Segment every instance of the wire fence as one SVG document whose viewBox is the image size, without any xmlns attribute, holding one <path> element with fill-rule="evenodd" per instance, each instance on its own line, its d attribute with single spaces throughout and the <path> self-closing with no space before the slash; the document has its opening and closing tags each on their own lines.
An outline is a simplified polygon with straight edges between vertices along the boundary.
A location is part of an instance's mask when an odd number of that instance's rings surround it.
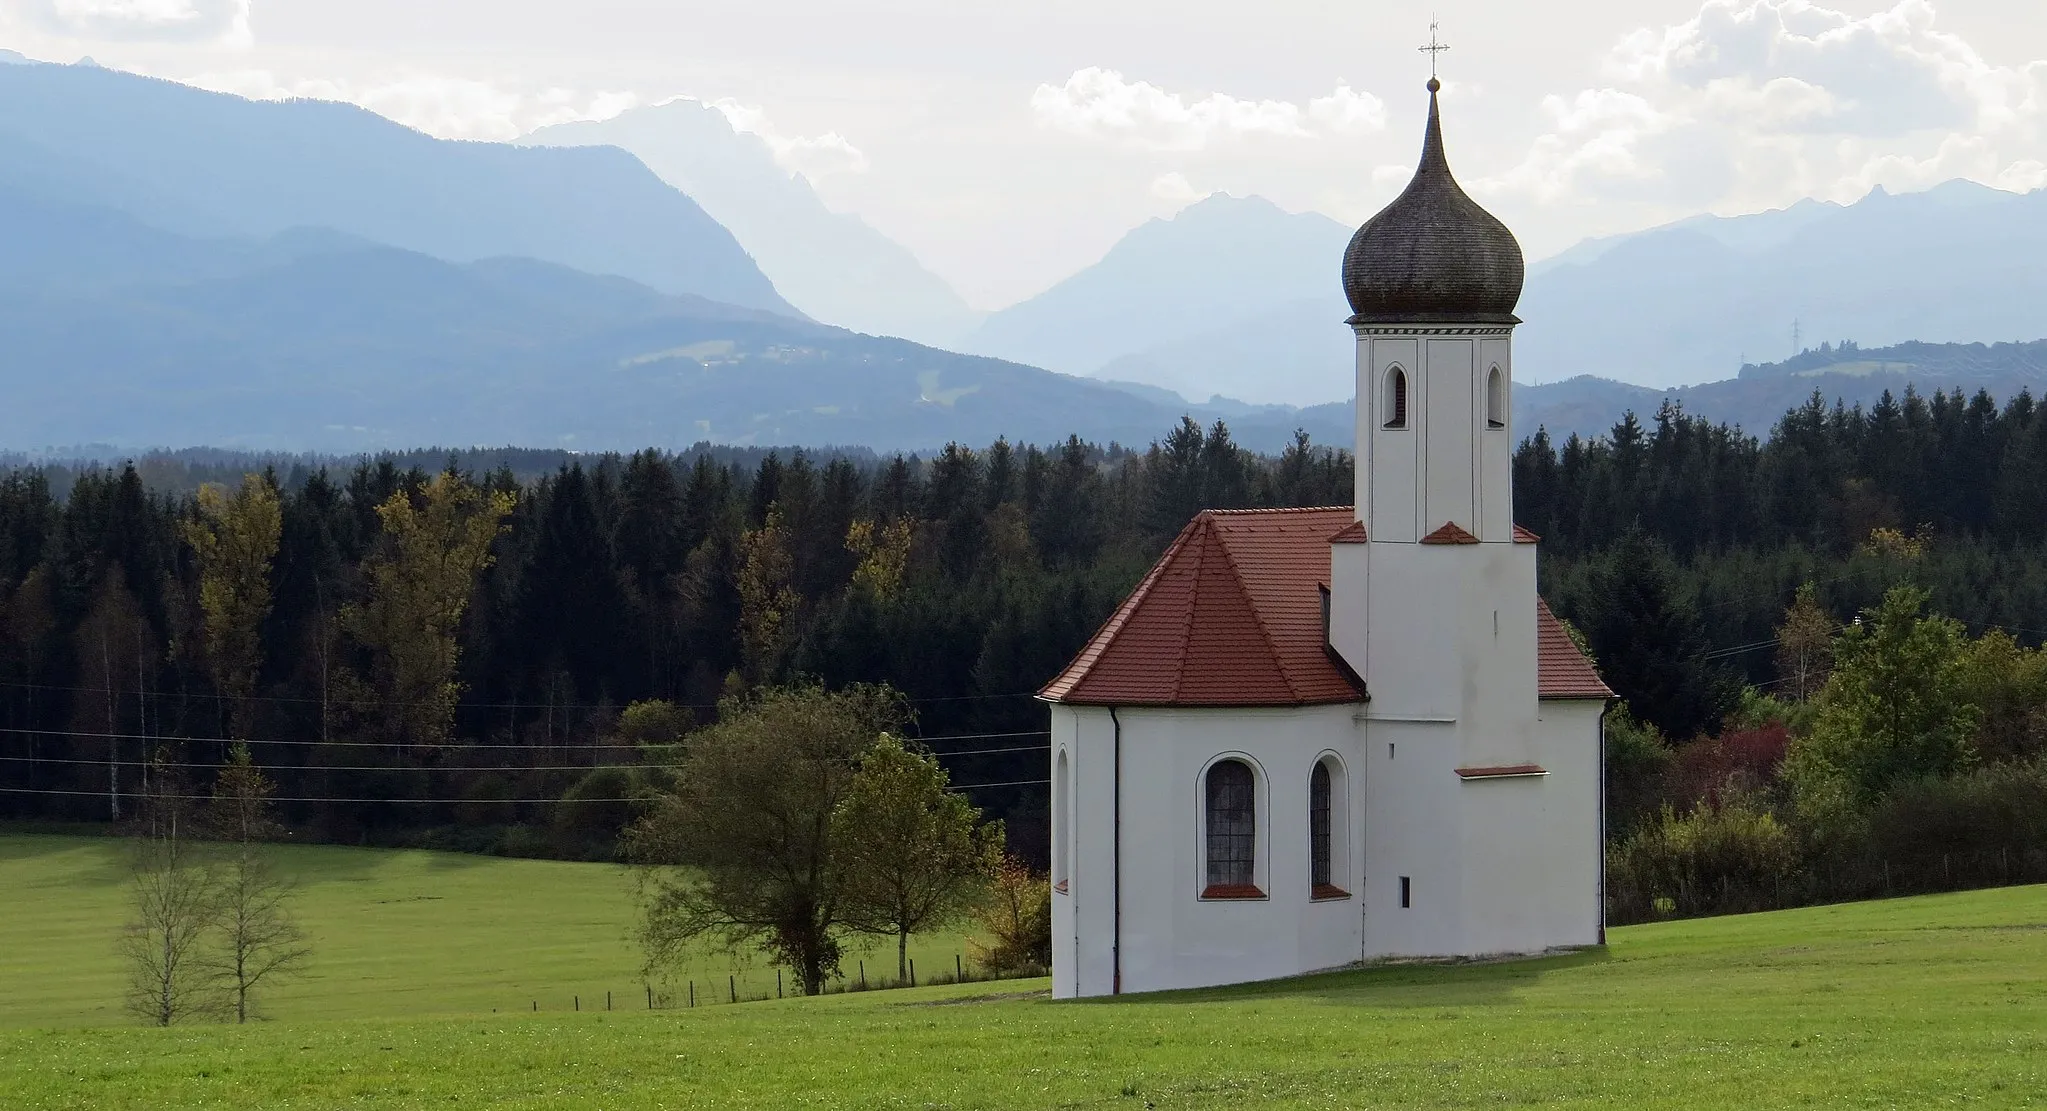
<svg viewBox="0 0 2047 1111">
<path fill-rule="evenodd" d="M 532 996 L 521 1006 L 492 1008 L 494 1013 L 525 1010 L 532 1013 L 570 1011 L 669 1010 L 760 1002 L 801 996 L 801 980 L 787 969 L 774 967 L 648 982 L 626 990 L 608 990 L 599 995 Z M 870 971 L 867 961 L 859 960 L 826 981 L 820 994 L 827 995 L 1037 978 L 1049 975 L 1049 969 L 1034 965 L 999 969 L 980 965 L 956 952 L 949 963 L 920 972 L 913 958 L 903 976 L 885 974 L 879 966 Z"/>
</svg>

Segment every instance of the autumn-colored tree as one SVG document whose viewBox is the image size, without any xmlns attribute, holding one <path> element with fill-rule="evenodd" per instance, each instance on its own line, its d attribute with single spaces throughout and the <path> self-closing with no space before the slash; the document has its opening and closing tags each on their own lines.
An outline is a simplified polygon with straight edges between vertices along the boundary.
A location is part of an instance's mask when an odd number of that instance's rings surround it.
<svg viewBox="0 0 2047 1111">
<path fill-rule="evenodd" d="M 1814 583 L 1801 584 L 1776 633 L 1778 642 L 1777 655 L 1778 676 L 1784 685 L 1784 694 L 1799 702 L 1805 702 L 1824 686 L 1831 666 L 1833 638 L 1839 630 L 1838 622 L 1818 603 Z"/>
<path fill-rule="evenodd" d="M 800 598 L 792 583 L 793 565 L 789 537 L 779 505 L 769 507 L 762 527 L 745 532 L 742 543 L 743 559 L 737 582 L 741 606 L 739 635 L 742 661 L 748 679 L 758 684 L 771 681 L 794 639 L 794 619 Z"/>
<path fill-rule="evenodd" d="M 854 521 L 848 528 L 845 547 L 859 558 L 852 579 L 853 587 L 871 592 L 878 599 L 887 600 L 899 590 L 907 567 L 912 539 L 911 520 L 900 517 L 879 523 L 863 519 Z"/>
<path fill-rule="evenodd" d="M 860 759 L 859 770 L 833 818 L 844 905 L 843 917 L 857 932 L 894 936 L 898 942 L 899 978 L 907 978 L 907 942 L 912 934 L 943 928 L 967 916 L 981 900 L 1002 859 L 1004 839 L 1001 823 L 981 824 L 979 811 L 962 796 L 948 790 L 948 775 L 933 756 L 907 748 L 897 737 L 884 733 Z"/>
<path fill-rule="evenodd" d="M 458 632 L 479 576 L 493 562 L 492 546 L 515 502 L 509 493 L 482 490 L 456 475 L 442 472 L 415 495 L 401 489 L 376 507 L 384 534 L 381 548 L 362 563 L 366 600 L 342 611 L 342 625 L 373 654 L 377 690 L 385 710 L 381 721 L 388 740 L 396 744 L 435 745 L 445 741 L 461 691 L 455 675 L 460 651 Z"/>
<path fill-rule="evenodd" d="M 1050 878 L 1032 869 L 1027 862 L 1013 856 L 1005 858 L 997 871 L 988 901 L 983 906 L 981 922 L 989 943 L 970 942 L 978 961 L 989 968 L 1009 972 L 1045 969 L 1051 964 Z"/>
<path fill-rule="evenodd" d="M 700 937 L 719 937 L 732 946 L 755 944 L 795 972 L 805 994 L 817 994 L 837 967 L 844 933 L 843 885 L 832 820 L 852 788 L 859 759 L 882 733 L 898 727 L 908 718 L 903 699 L 889 688 L 857 686 L 830 693 L 818 687 L 761 690 L 747 699 L 729 698 L 720 706 L 720 721 L 690 735 L 673 788 L 658 794 L 648 815 L 628 829 L 623 840 L 626 858 L 637 865 L 644 916 L 639 931 L 649 976 L 662 974 Z"/>
<path fill-rule="evenodd" d="M 227 701 L 230 735 L 241 739 L 250 735 L 251 703 L 261 662 L 261 626 L 272 608 L 271 568 L 280 542 L 282 518 L 278 491 L 267 477 L 250 473 L 234 493 L 212 483 L 199 489 L 195 515 L 182 522 L 184 538 L 198 556 L 199 598 L 206 660 L 217 691 Z"/>
<path fill-rule="evenodd" d="M 246 1023 L 253 1012 L 253 993 L 260 984 L 295 974 L 311 955 L 304 935 L 287 907 L 296 885 L 273 870 L 265 842 L 282 832 L 271 813 L 275 784 L 253 763 L 247 745 L 239 742 L 231 747 L 230 758 L 216 779 L 208 817 L 209 833 L 222 845 L 216 868 L 218 902 L 216 920 L 220 944 L 208 960 L 228 997 L 237 1022 Z"/>
</svg>

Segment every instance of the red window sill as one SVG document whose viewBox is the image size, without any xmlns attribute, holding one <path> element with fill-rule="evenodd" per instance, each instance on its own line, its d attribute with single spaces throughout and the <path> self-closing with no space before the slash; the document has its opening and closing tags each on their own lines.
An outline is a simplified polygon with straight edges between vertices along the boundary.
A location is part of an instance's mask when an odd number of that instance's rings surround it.
<svg viewBox="0 0 2047 1111">
<path fill-rule="evenodd" d="M 1311 901 L 1322 901 L 1345 900 L 1351 898 L 1351 893 L 1338 887 L 1327 884 L 1315 884 L 1311 892 Z"/>
<path fill-rule="evenodd" d="M 1204 899 L 1225 900 L 1255 900 L 1267 898 L 1265 893 L 1254 885 L 1212 884 L 1203 889 L 1200 897 Z"/>
</svg>

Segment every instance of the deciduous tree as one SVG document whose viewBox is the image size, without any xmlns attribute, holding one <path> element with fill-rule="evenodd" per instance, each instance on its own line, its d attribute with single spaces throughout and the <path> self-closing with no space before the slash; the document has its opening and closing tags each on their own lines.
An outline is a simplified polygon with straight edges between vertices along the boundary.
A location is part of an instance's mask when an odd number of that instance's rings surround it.
<svg viewBox="0 0 2047 1111">
<path fill-rule="evenodd" d="M 237 1023 L 246 1023 L 253 1012 L 253 994 L 260 985 L 298 973 L 311 954 L 309 946 L 288 905 L 297 885 L 273 871 L 265 843 L 282 831 L 271 814 L 274 784 L 253 764 L 246 743 L 233 745 L 229 761 L 217 777 L 208 816 L 211 834 L 221 843 L 221 858 L 217 866 L 217 918 L 220 943 L 210 962 L 229 998 Z"/>
<path fill-rule="evenodd" d="M 261 661 L 261 627 L 272 605 L 271 571 L 283 526 L 278 492 L 266 476 L 250 474 L 233 494 L 212 483 L 199 489 L 194 515 L 183 522 L 183 536 L 197 555 L 199 595 L 206 660 L 218 693 L 227 701 L 230 732 L 239 739 L 249 736 L 251 702 Z"/>
<path fill-rule="evenodd" d="M 152 759 L 133 832 L 130 881 L 131 919 L 121 943 L 129 968 L 128 1010 L 151 1024 L 167 1026 L 211 1011 L 217 999 L 206 965 L 205 945 L 219 912 L 218 881 L 197 840 L 186 781 L 161 751 Z"/>
<path fill-rule="evenodd" d="M 658 796 L 650 813 L 627 831 L 624 845 L 628 859 L 639 865 L 644 917 L 639 932 L 651 976 L 671 965 L 697 938 L 716 936 L 732 946 L 754 944 L 796 972 L 805 994 L 816 994 L 837 967 L 845 929 L 841 862 L 835 846 L 833 818 L 853 786 L 858 760 L 881 733 L 897 728 L 908 718 L 902 697 L 886 687 L 857 687 L 831 693 L 819 687 L 760 690 L 748 698 L 729 698 L 721 705 L 719 722 L 690 735 L 673 789 Z"/>
<path fill-rule="evenodd" d="M 861 758 L 858 771 L 834 816 L 834 837 L 843 892 L 843 918 L 858 932 L 894 936 L 898 942 L 899 978 L 907 978 L 907 943 L 911 934 L 938 929 L 964 918 L 980 902 L 1002 859 L 1003 839 L 1001 823 L 981 824 L 979 811 L 962 796 L 948 790 L 948 775 L 933 756 L 908 749 L 900 739 L 884 733 Z"/>
<path fill-rule="evenodd" d="M 384 532 L 383 547 L 363 562 L 366 601 L 343 610 L 343 625 L 372 652 L 386 738 L 398 744 L 431 745 L 445 741 L 461 689 L 455 678 L 460 649 L 457 635 L 480 574 L 493 562 L 492 546 L 514 504 L 508 493 L 483 491 L 456 475 L 442 472 L 425 485 L 416 497 L 401 489 L 376 507 Z"/>
<path fill-rule="evenodd" d="M 1830 799 L 1865 805 L 1902 781 L 1945 777 L 1967 766 L 1975 757 L 1970 741 L 1978 710 L 1966 700 L 1963 665 L 1964 631 L 1958 621 L 1921 613 L 1928 595 L 1918 587 L 1898 586 L 1887 591 L 1883 603 L 1835 640 L 1835 667 L 1820 695 L 1820 709 L 1811 734 L 1793 744 L 1785 769 L 1806 805 L 1825 805 Z"/>
</svg>

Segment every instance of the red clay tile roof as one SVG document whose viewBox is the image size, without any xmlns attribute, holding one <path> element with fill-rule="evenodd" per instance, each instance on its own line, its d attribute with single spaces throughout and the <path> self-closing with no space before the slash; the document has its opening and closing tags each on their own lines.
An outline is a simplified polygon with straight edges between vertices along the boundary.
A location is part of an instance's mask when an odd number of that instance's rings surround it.
<svg viewBox="0 0 2047 1111">
<path fill-rule="evenodd" d="M 1538 663 L 1538 692 L 1541 699 L 1554 700 L 1611 698 L 1613 694 L 1600 677 L 1590 660 L 1582 653 L 1545 602 L 1537 598 Z"/>
<path fill-rule="evenodd" d="M 1040 693 L 1047 700 L 1095 704 L 1204 705 L 1298 705 L 1360 701 L 1363 695 L 1332 660 L 1326 648 L 1319 585 L 1329 574 L 1329 537 L 1354 519 L 1349 507 L 1266 511 L 1204 511 L 1194 519 L 1069 667 Z"/>
<path fill-rule="evenodd" d="M 1460 526 L 1453 522 L 1447 522 L 1420 540 L 1421 544 L 1465 545 L 1480 543 L 1478 539 Z"/>
<path fill-rule="evenodd" d="M 1532 544 L 1539 543 L 1541 537 L 1517 523 L 1513 528 L 1513 543 L 1519 543 Z"/>
<path fill-rule="evenodd" d="M 1362 522 L 1353 520 L 1350 524 L 1329 538 L 1329 543 L 1362 543 L 1369 542 L 1367 532 Z"/>
<path fill-rule="evenodd" d="M 1069 666 L 1039 693 L 1047 701 L 1100 705 L 1242 706 L 1330 704 L 1361 701 L 1365 694 L 1327 648 L 1320 585 L 1328 581 L 1331 541 L 1355 523 L 1350 507 L 1203 512 L 1190 523 Z M 1604 698 L 1607 690 L 1545 606 L 1538 605 L 1539 691 L 1543 698 Z"/>
</svg>

